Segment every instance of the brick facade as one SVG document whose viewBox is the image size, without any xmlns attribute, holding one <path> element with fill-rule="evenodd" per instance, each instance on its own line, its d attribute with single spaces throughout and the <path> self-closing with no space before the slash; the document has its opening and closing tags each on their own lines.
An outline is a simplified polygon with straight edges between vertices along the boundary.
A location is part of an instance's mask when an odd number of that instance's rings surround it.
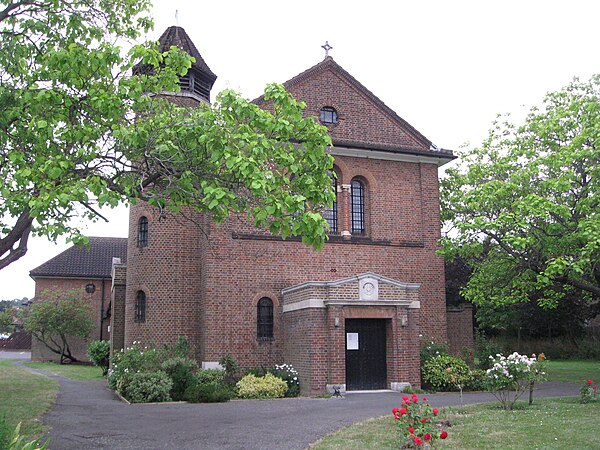
<svg viewBox="0 0 600 450">
<path fill-rule="evenodd" d="M 92 278 L 84 279 L 48 278 L 36 278 L 35 299 L 42 298 L 45 290 L 64 291 L 74 290 L 81 293 L 82 298 L 89 298 L 91 299 L 95 325 L 91 333 L 87 339 L 72 337 L 68 338 L 69 346 L 74 357 L 81 361 L 89 361 L 87 354 L 87 344 L 93 340 L 102 339 L 110 339 L 109 326 L 111 322 L 107 319 L 103 320 L 102 333 L 100 326 L 101 321 L 100 316 L 103 307 L 103 317 L 106 317 L 110 303 L 110 297 L 111 281 L 109 278 L 97 279 Z M 52 352 L 43 344 L 36 339 L 32 338 L 31 350 L 32 354 L 32 360 L 39 361 L 59 361 L 60 355 Z M 87 284 L 95 284 L 95 290 L 93 294 L 89 294 L 84 291 Z"/>
<path fill-rule="evenodd" d="M 286 361 L 299 371 L 303 393 L 317 393 L 346 382 L 346 319 L 375 319 L 385 327 L 386 387 L 401 389 L 406 383 L 419 387 L 419 335 L 446 342 L 448 338 L 443 260 L 436 254 L 440 232 L 438 167 L 454 158 L 451 152 L 438 149 L 329 57 L 284 84 L 294 97 L 306 102 L 306 115 L 318 117 L 322 107 L 335 107 L 339 121 L 329 125 L 337 182 L 337 229 L 321 251 L 315 251 L 295 239 L 284 240 L 255 228 L 242 215 L 230 217 L 218 226 L 201 214 L 186 211 L 179 215 L 159 211 L 142 202 L 131 207 L 126 267 L 115 265 L 113 283 L 107 287 L 112 293 L 112 347 L 114 351 L 135 341 L 172 344 L 180 336 L 187 337 L 196 360 L 208 366 L 230 353 L 242 367 L 268 367 Z M 359 179 L 365 188 L 364 234 L 351 233 L 351 182 Z M 266 296 L 273 303 L 273 337 L 257 336 L 257 303 Z M 136 315 L 136 299 L 140 292 L 145 296 L 145 316 Z M 368 278 L 375 281 L 379 289 L 365 297 L 363 282 Z M 137 242 L 141 218 L 147 219 L 147 241 Z M 259 98 L 254 102 L 268 109 L 270 105 Z"/>
<path fill-rule="evenodd" d="M 448 335 L 448 341 L 450 352 L 461 357 L 465 349 L 474 349 L 474 337 L 473 308 L 471 304 L 461 304 L 461 306 L 447 307 Z"/>
</svg>

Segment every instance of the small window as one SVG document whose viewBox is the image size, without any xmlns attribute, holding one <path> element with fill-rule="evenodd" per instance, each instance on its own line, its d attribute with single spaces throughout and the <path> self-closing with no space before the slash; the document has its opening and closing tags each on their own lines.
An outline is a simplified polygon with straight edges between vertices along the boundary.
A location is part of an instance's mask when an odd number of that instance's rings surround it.
<svg viewBox="0 0 600 450">
<path fill-rule="evenodd" d="M 337 180 L 334 174 L 331 174 L 331 185 L 333 189 L 335 194 L 335 198 L 331 208 L 326 208 L 323 212 L 323 217 L 327 222 L 329 226 L 329 233 L 338 233 L 338 225 L 337 214 L 338 216 L 337 207 Z"/>
<path fill-rule="evenodd" d="M 323 107 L 320 111 L 320 121 L 324 124 L 328 125 L 337 124 L 338 122 L 338 115 L 336 110 L 332 107 Z"/>
<path fill-rule="evenodd" d="M 144 216 L 139 219 L 138 226 L 138 247 L 144 247 L 148 246 L 148 219 Z"/>
<path fill-rule="evenodd" d="M 351 183 L 351 222 L 352 234 L 356 234 L 360 235 L 365 234 L 365 187 L 363 182 L 355 178 Z"/>
<path fill-rule="evenodd" d="M 137 323 L 144 323 L 146 315 L 146 296 L 144 292 L 140 290 L 136 293 L 135 308 L 135 316 L 134 321 Z"/>
<path fill-rule="evenodd" d="M 260 340 L 268 340 L 273 338 L 273 301 L 267 297 L 263 297 L 258 301 L 257 308 L 257 338 Z"/>
</svg>

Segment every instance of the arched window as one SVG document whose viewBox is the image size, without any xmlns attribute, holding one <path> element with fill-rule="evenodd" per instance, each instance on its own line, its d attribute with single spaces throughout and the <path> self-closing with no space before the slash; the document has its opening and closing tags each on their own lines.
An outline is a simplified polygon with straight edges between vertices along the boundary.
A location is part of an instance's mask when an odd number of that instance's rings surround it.
<svg viewBox="0 0 600 450">
<path fill-rule="evenodd" d="M 353 179 L 351 183 L 351 234 L 365 234 L 366 231 L 365 226 L 365 185 L 360 179 Z"/>
<path fill-rule="evenodd" d="M 141 291 L 137 291 L 135 303 L 135 313 L 134 322 L 141 323 L 145 322 L 146 312 L 146 296 L 144 291 L 139 290 Z"/>
<path fill-rule="evenodd" d="M 148 246 L 148 221 L 147 217 L 143 216 L 139 219 L 138 224 L 138 247 L 144 247 Z"/>
<path fill-rule="evenodd" d="M 327 222 L 329 226 L 329 233 L 338 233 L 338 224 L 337 197 L 337 180 L 334 174 L 331 174 L 331 185 L 333 189 L 335 194 L 335 198 L 331 208 L 327 208 L 322 212 L 323 217 Z"/>
<path fill-rule="evenodd" d="M 257 306 L 257 338 L 260 340 L 267 340 L 273 338 L 273 301 L 267 297 L 263 297 L 258 301 Z"/>
</svg>

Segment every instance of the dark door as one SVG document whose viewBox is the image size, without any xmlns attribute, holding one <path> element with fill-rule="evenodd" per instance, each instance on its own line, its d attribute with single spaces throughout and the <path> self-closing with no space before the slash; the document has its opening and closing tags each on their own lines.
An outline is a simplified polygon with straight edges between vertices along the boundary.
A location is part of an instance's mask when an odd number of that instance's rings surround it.
<svg viewBox="0 0 600 450">
<path fill-rule="evenodd" d="M 345 323 L 346 339 L 346 390 L 355 390 L 385 389 L 387 385 L 386 346 L 386 328 L 385 319 L 347 319 Z"/>
</svg>

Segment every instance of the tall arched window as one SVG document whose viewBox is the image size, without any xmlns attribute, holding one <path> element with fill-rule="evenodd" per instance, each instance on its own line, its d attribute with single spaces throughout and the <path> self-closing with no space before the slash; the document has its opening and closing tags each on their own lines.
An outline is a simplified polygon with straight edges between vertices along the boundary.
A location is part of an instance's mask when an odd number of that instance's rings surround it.
<svg viewBox="0 0 600 450">
<path fill-rule="evenodd" d="M 138 224 L 138 247 L 144 247 L 148 246 L 148 221 L 147 217 L 143 216 L 139 219 Z"/>
<path fill-rule="evenodd" d="M 257 306 L 257 338 L 260 340 L 267 340 L 273 338 L 273 301 L 267 297 L 263 297 L 258 301 Z"/>
<path fill-rule="evenodd" d="M 353 179 L 351 183 L 351 234 L 365 234 L 366 231 L 365 226 L 365 185 L 360 179 Z"/>
<path fill-rule="evenodd" d="M 337 216 L 338 218 L 337 203 L 337 180 L 334 174 L 331 174 L 331 185 L 333 189 L 335 194 L 335 198 L 331 208 L 327 208 L 322 212 L 323 217 L 327 222 L 329 226 L 329 233 L 338 233 L 338 223 Z"/>
<path fill-rule="evenodd" d="M 146 296 L 144 291 L 139 290 L 141 291 L 137 291 L 135 303 L 135 311 L 134 322 L 141 323 L 145 322 L 146 312 Z"/>
</svg>

